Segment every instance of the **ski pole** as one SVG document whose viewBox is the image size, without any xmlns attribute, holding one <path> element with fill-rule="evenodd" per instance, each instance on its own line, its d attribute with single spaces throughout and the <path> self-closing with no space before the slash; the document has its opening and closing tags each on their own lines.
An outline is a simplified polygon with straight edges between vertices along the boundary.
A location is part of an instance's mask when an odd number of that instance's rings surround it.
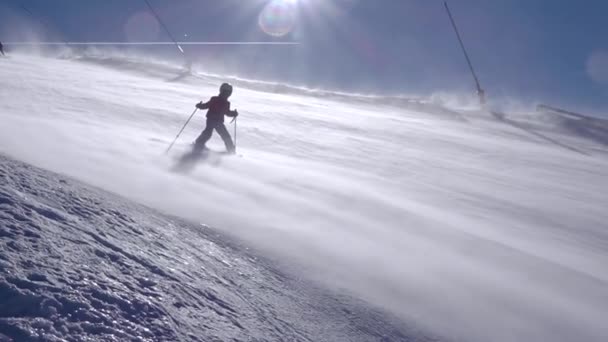
<svg viewBox="0 0 608 342">
<path fill-rule="evenodd" d="M 235 116 L 230 122 L 230 123 L 234 123 L 234 144 L 235 152 L 236 152 L 237 134 L 237 126 L 236 122 L 237 116 Z"/>
<path fill-rule="evenodd" d="M 237 138 L 237 120 L 236 122 L 237 117 L 235 117 L 234 120 L 234 138 L 235 152 L 236 154 Z"/>
<path fill-rule="evenodd" d="M 169 154 L 168 153 L 181 134 L 194 115 L 198 109 L 199 108 L 195 108 L 195 109 L 190 116 L 175 138 L 171 144 L 169 146 L 165 152 L 165 154 Z"/>
</svg>

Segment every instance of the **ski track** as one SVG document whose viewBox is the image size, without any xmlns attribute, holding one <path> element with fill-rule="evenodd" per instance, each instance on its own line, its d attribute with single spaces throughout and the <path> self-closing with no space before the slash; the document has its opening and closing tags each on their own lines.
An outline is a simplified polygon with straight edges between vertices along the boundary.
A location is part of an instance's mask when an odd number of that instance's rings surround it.
<svg viewBox="0 0 608 342">
<path fill-rule="evenodd" d="M 82 252 L 73 262 L 90 258 L 122 261 L 146 274 L 140 277 L 170 281 L 206 282 L 210 275 L 200 270 L 185 276 L 182 253 L 196 257 L 188 262 L 200 268 L 216 267 L 216 278 L 226 277 L 237 251 L 225 252 L 228 258 L 204 257 L 194 251 L 211 238 L 179 220 L 204 223 L 260 251 L 268 260 L 280 260 L 280 269 L 305 281 L 259 277 L 242 283 L 258 301 L 229 310 L 200 289 L 152 286 L 162 298 L 183 296 L 224 313 L 224 320 L 208 322 L 181 321 L 169 303 L 152 310 L 168 317 L 158 334 L 173 333 L 186 340 L 200 331 L 234 329 L 230 316 L 243 327 L 250 327 L 240 314 L 263 315 L 268 330 L 246 330 L 265 340 L 372 340 L 386 336 L 392 340 L 424 340 L 428 334 L 449 340 L 486 341 L 608 341 L 604 317 L 608 317 L 608 192 L 608 125 L 605 120 L 574 117 L 552 112 L 514 113 L 454 109 L 424 100 L 339 94 L 236 79 L 232 105 L 240 110 L 238 147 L 244 158 L 219 158 L 197 165 L 188 175 L 169 172 L 175 158 L 185 151 L 202 128 L 204 120 L 199 112 L 168 158 L 161 154 L 199 101 L 214 95 L 223 77 L 202 74 L 186 75 L 170 65 L 113 56 L 40 57 L 18 54 L 0 62 L 0 151 L 17 159 L 74 178 L 177 217 L 169 230 L 169 220 L 140 207 L 127 213 L 135 221 L 120 228 L 129 235 L 112 234 L 112 227 L 103 226 L 65 232 L 87 240 L 89 247 L 66 248 L 71 253 Z M 97 217 L 106 205 L 116 209 L 137 206 L 122 200 L 86 208 L 76 206 L 74 214 L 53 210 L 55 199 L 44 202 L 45 209 L 29 209 L 8 187 L 8 204 L 27 210 L 28 215 L 64 217 Z M 326 288 L 330 304 L 338 291 L 362 301 L 363 312 L 357 320 L 316 300 L 315 286 Z M 384 328 L 389 319 L 370 308 L 384 309 L 414 331 Z M 267 265 L 250 264 L 240 256 L 244 269 L 268 276 Z M 254 300 L 225 288 L 226 303 Z M 50 239 L 44 246 L 54 250 L 67 243 Z M 339 325 L 361 322 L 345 336 Z M 210 147 L 220 149 L 221 144 L 215 136 Z M 115 272 L 117 283 L 130 277 Z M 140 226 L 154 218 L 162 223 Z M 230 332 L 224 335 L 209 338 L 230 339 Z M 131 232 L 132 225 L 147 239 Z M 11 253 L 7 263 L 20 256 Z"/>
</svg>

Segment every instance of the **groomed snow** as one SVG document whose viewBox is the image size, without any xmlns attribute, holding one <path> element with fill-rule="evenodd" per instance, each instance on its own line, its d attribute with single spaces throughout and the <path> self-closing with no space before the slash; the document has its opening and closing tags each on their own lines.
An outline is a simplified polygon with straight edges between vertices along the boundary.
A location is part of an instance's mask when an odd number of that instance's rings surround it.
<svg viewBox="0 0 608 342">
<path fill-rule="evenodd" d="M 202 74 L 186 75 L 173 66 L 109 56 L 51 58 L 17 54 L 0 61 L 0 151 L 20 160 L 69 176 L 186 220 L 205 223 L 262 251 L 270 259 L 281 260 L 282 270 L 364 301 L 399 317 L 406 326 L 421 326 L 431 334 L 448 339 L 476 341 L 605 341 L 608 337 L 605 319 L 608 315 L 608 191 L 608 126 L 604 121 L 575 118 L 551 112 L 508 113 L 462 110 L 425 102 L 310 91 L 237 79 L 232 104 L 240 110 L 238 142 L 243 158 L 223 158 L 201 164 L 189 175 L 169 173 L 174 158 L 184 151 L 202 128 L 204 120 L 200 113 L 182 136 L 170 158 L 162 153 L 193 109 L 193 104 L 215 94 L 223 78 Z M 394 341 L 421 338 L 421 333 L 393 337 Z M 157 246 L 139 247 L 142 253 L 158 253 Z M 286 320 L 291 327 L 303 320 L 297 315 Z M 179 251 L 175 238 L 165 245 Z M 206 238 L 189 235 L 193 244 Z M 204 258 L 193 267 L 207 267 Z M 135 222 L 150 218 L 138 213 Z M 256 305 L 271 305 L 262 299 Z M 326 337 L 336 331 L 328 327 Z M 148 235 L 150 227 L 139 229 Z M 167 288 L 162 296 L 173 295 Z M 221 149 L 218 139 L 212 146 Z"/>
</svg>

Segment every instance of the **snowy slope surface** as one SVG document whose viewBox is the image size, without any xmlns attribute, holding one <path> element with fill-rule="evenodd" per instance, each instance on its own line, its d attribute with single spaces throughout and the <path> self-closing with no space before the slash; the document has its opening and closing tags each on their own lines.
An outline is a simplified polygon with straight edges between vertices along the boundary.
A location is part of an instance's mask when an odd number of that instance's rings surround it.
<svg viewBox="0 0 608 342">
<path fill-rule="evenodd" d="M 238 79 L 232 103 L 239 111 L 238 142 L 243 158 L 221 158 L 199 165 L 189 176 L 169 172 L 174 158 L 187 149 L 205 123 L 201 113 L 197 115 L 168 159 L 162 153 L 199 101 L 215 94 L 223 78 L 201 74 L 189 75 L 170 65 L 109 56 L 52 58 L 16 55 L 0 60 L 0 151 L 15 158 L 69 176 L 191 222 L 202 222 L 253 246 L 271 260 L 281 260 L 282 269 L 332 290 L 337 290 L 397 316 L 409 327 L 414 326 L 446 339 L 477 341 L 608 341 L 608 223 L 608 126 L 605 122 L 550 112 L 509 113 L 460 110 L 431 102 L 310 91 Z M 139 243 L 127 239 L 118 247 L 134 256 L 128 245 Z M 293 325 L 307 320 L 293 316 L 285 321 Z M 157 253 L 156 247 L 141 247 L 142 253 Z M 333 341 L 334 328 L 322 328 Z M 418 332 L 402 336 L 423 339 Z M 342 319 L 329 312 L 329 322 Z M 222 149 L 216 137 L 211 146 Z M 170 288 L 161 295 L 174 296 Z M 191 236 L 193 243 L 204 238 Z M 372 330 L 369 336 L 381 336 Z"/>
<path fill-rule="evenodd" d="M 17 341 L 110 341 L 322 341 L 361 341 L 400 340 L 406 337 L 386 317 L 345 301 L 346 296 L 339 300 L 296 281 L 277 271 L 243 247 L 228 244 L 207 227 L 193 225 L 178 219 L 160 215 L 155 211 L 63 177 L 0 156 L 0 340 L 11 338 Z M 425 340 L 417 334 L 419 342 Z"/>
</svg>

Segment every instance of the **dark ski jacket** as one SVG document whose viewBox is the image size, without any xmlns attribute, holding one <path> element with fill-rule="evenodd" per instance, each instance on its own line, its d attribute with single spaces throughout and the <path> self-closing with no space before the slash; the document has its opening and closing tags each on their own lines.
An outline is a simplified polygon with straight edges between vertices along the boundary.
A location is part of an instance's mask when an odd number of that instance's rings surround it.
<svg viewBox="0 0 608 342">
<path fill-rule="evenodd" d="M 236 116 L 236 111 L 230 110 L 230 102 L 226 99 L 220 96 L 212 96 L 208 102 L 204 103 L 199 103 L 196 108 L 203 109 L 208 109 L 206 116 L 208 121 L 220 122 L 224 122 L 224 115 L 232 117 Z"/>
</svg>

